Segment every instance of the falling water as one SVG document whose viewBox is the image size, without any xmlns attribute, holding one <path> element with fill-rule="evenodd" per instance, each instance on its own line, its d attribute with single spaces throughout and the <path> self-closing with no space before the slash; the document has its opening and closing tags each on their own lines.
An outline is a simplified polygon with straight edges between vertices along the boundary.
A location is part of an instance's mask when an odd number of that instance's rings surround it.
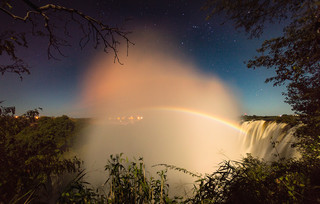
<svg viewBox="0 0 320 204">
<path fill-rule="evenodd" d="M 256 121 L 250 121 L 244 122 L 241 126 L 241 128 L 244 132 L 240 138 L 241 139 L 242 153 L 251 153 L 252 155 L 269 161 L 281 158 L 290 158 L 299 156 L 297 150 L 290 146 L 297 140 L 293 135 L 297 127 L 290 127 L 289 125 L 282 123 L 271 122 L 267 122 L 262 120 Z"/>
</svg>

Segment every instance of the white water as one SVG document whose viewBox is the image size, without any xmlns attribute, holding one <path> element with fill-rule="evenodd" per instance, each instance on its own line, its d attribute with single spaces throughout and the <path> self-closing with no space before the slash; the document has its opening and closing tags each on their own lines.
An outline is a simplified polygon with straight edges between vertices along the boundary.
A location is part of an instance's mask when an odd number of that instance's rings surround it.
<svg viewBox="0 0 320 204">
<path fill-rule="evenodd" d="M 281 123 L 272 122 L 268 122 L 261 120 L 257 121 L 249 121 L 242 123 L 241 128 L 246 133 L 242 133 L 241 140 L 240 144 L 242 148 L 242 153 L 250 153 L 256 157 L 262 158 L 268 161 L 277 159 L 282 158 L 287 158 L 298 157 L 299 155 L 295 149 L 290 146 L 297 140 L 293 135 L 297 127 L 290 128 L 287 124 Z"/>
</svg>

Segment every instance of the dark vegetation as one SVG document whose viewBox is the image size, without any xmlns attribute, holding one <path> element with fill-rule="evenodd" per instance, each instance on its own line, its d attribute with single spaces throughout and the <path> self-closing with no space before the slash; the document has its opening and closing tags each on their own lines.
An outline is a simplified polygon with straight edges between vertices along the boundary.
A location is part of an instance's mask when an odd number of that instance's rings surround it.
<svg viewBox="0 0 320 204">
<path fill-rule="evenodd" d="M 320 53 L 320 3 L 314 0 L 286 0 L 280 1 L 258 0 L 208 0 L 203 9 L 209 12 L 208 19 L 216 15 L 223 15 L 239 29 L 243 29 L 251 38 L 260 37 L 266 23 L 286 22 L 282 36 L 266 40 L 258 51 L 259 55 L 248 61 L 248 68 L 257 68 L 264 67 L 275 70 L 275 76 L 268 78 L 265 82 L 273 82 L 275 86 L 287 85 L 286 101 L 300 117 L 288 116 L 272 118 L 263 118 L 256 116 L 245 116 L 244 120 L 256 119 L 274 120 L 291 124 L 302 123 L 295 135 L 300 141 L 293 146 L 299 149 L 302 155 L 301 159 L 287 159 L 277 158 L 272 162 L 267 162 L 249 155 L 240 161 L 224 161 L 217 171 L 199 178 L 194 187 L 194 195 L 186 198 L 168 198 L 169 187 L 166 181 L 166 170 L 159 171 L 157 178 L 148 177 L 142 159 L 130 162 L 123 159 L 122 155 L 111 156 L 105 168 L 109 175 L 104 193 L 99 189 L 93 189 L 84 180 L 85 171 L 81 170 L 81 162 L 75 158 L 68 158 L 67 153 L 78 128 L 85 124 L 65 116 L 54 118 L 43 117 L 36 119 L 39 114 L 37 109 L 29 111 L 22 117 L 15 118 L 15 107 L 0 107 L 0 203 L 46 203 L 48 198 L 52 199 L 54 191 L 53 179 L 61 177 L 68 172 L 73 179 L 57 192 L 57 203 L 170 203 L 180 202 L 189 203 L 320 203 L 320 67 L 319 63 Z M 67 45 L 66 41 L 56 36 L 53 29 L 57 27 L 51 16 L 54 11 L 70 14 L 71 21 L 76 19 L 72 15 L 79 17 L 73 22 L 79 25 L 90 25 L 82 28 L 84 39 L 79 43 L 82 48 L 92 38 L 95 46 L 101 43 L 104 49 L 111 48 L 117 58 L 117 40 L 112 36 L 126 39 L 126 33 L 116 28 L 112 28 L 76 10 L 54 5 L 37 6 L 28 0 L 20 1 L 29 7 L 24 16 L 13 15 L 12 7 L 14 0 L 1 0 L 0 11 L 14 20 L 28 23 L 40 32 L 31 33 L 36 36 L 45 37 L 49 40 L 48 57 L 54 57 L 53 52 L 62 54 L 59 47 Z M 0 34 L 0 55 L 5 54 L 11 58 L 13 64 L 0 66 L 0 73 L 14 72 L 20 75 L 29 72 L 28 65 L 15 55 L 17 47 L 28 47 L 27 34 L 13 31 L 7 31 Z M 35 28 L 33 22 L 41 21 L 45 28 Z M 189 173 L 181 168 L 163 165 L 167 168 Z M 87 23 L 81 23 L 80 19 Z"/>
<path fill-rule="evenodd" d="M 0 149 L 1 153 L 0 166 L 0 200 L 5 203 L 28 202 L 35 199 L 39 199 L 46 194 L 48 198 L 52 192 L 52 179 L 54 175 L 59 175 L 65 172 L 75 172 L 81 163 L 75 158 L 64 158 L 64 154 L 69 148 L 71 144 L 72 136 L 76 127 L 75 123 L 65 116 L 55 118 L 43 117 L 36 120 L 37 116 L 31 117 L 25 116 L 21 116 L 17 118 L 5 112 L 0 115 Z M 39 194 L 42 190 L 43 194 Z"/>
<path fill-rule="evenodd" d="M 173 201 L 168 196 L 168 191 L 169 185 L 167 184 L 166 171 L 162 170 L 157 172 L 158 180 L 153 177 L 148 177 L 142 157 L 140 159 L 130 162 L 121 155 L 111 155 L 105 167 L 105 170 L 108 175 L 108 178 L 105 183 L 104 188 L 100 189 L 91 189 L 82 179 L 85 175 L 82 170 L 72 182 L 71 181 L 59 198 L 58 203 L 150 203 L 151 201 L 157 203 Z"/>
</svg>

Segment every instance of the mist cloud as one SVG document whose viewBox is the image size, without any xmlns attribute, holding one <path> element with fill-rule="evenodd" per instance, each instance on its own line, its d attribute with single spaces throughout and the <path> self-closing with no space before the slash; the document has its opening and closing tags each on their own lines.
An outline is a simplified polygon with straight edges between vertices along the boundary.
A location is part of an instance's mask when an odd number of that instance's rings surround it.
<svg viewBox="0 0 320 204">
<path fill-rule="evenodd" d="M 161 41 L 159 35 L 141 34 L 134 39 L 135 46 L 130 48 L 128 57 L 121 53 L 120 58 L 124 65 L 113 62 L 113 58 L 102 55 L 96 57 L 86 73 L 83 86 L 82 105 L 95 119 L 85 134 L 85 138 L 81 147 L 81 158 L 85 160 L 85 164 L 88 171 L 102 170 L 110 154 L 114 154 L 122 152 L 129 158 L 143 156 L 149 166 L 160 163 L 173 164 L 196 172 L 209 173 L 222 159 L 233 158 L 239 155 L 238 148 L 238 132 L 222 123 L 204 117 L 192 115 L 187 111 L 181 112 L 173 111 L 178 108 L 186 110 L 199 112 L 223 120 L 237 122 L 239 115 L 238 104 L 230 88 L 215 76 L 201 73 L 191 61 L 179 55 L 177 51 L 167 46 L 168 40 Z M 125 47 L 120 50 L 125 51 Z"/>
</svg>

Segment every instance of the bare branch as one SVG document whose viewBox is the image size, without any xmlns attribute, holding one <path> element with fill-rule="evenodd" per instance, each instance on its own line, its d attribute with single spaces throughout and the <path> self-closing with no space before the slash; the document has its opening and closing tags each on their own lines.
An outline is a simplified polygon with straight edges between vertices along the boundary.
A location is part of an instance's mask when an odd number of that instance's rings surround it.
<svg viewBox="0 0 320 204">
<path fill-rule="evenodd" d="M 11 17 L 12 19 L 32 24 L 32 34 L 36 36 L 43 36 L 48 38 L 48 45 L 47 52 L 48 58 L 58 59 L 54 53 L 57 53 L 62 56 L 65 56 L 62 51 L 62 47 L 70 46 L 64 38 L 59 38 L 59 34 L 56 34 L 57 28 L 55 28 L 54 15 L 52 15 L 51 11 L 55 12 L 58 11 L 64 13 L 70 13 L 71 15 L 70 19 L 67 19 L 65 23 L 61 23 L 64 25 L 64 37 L 70 37 L 67 27 L 72 22 L 78 24 L 83 35 L 78 43 L 82 50 L 91 40 L 94 43 L 93 48 L 97 48 L 102 45 L 104 52 L 108 53 L 108 50 L 112 50 L 114 56 L 114 60 L 121 64 L 118 54 L 118 46 L 120 43 L 119 39 L 125 40 L 127 47 L 127 55 L 130 44 L 134 45 L 127 37 L 128 33 L 116 27 L 111 27 L 104 23 L 73 8 L 69 8 L 58 5 L 50 4 L 38 7 L 28 0 L 23 0 L 32 10 L 26 11 L 25 16 L 18 16 L 5 8 L 0 6 L 0 11 Z M 40 20 L 44 22 L 43 27 L 35 22 Z M 20 76 L 24 69 L 16 69 Z M 2 67 L 1 73 L 4 73 L 3 70 L 11 70 L 11 68 L 6 68 Z M 41 30 L 41 28 L 45 29 L 45 34 Z M 13 55 L 15 54 L 15 50 L 13 50 Z M 18 66 L 10 66 L 14 68 Z M 40 30 L 36 30 L 38 27 Z"/>
<path fill-rule="evenodd" d="M 0 72 L 2 75 L 7 72 L 11 73 L 15 73 L 18 74 L 21 80 L 23 79 L 22 74 L 27 73 L 25 74 L 30 74 L 29 68 L 22 60 L 18 59 L 19 60 L 15 60 L 15 62 L 13 64 L 9 65 L 0 65 Z"/>
<path fill-rule="evenodd" d="M 32 11 L 28 11 L 24 17 L 19 16 L 15 15 L 9 11 L 5 9 L 2 7 L 0 7 L 0 10 L 7 14 L 15 20 L 21 20 L 25 22 L 26 21 L 30 18 L 30 14 L 34 13 L 38 13 L 40 12 Z"/>
<path fill-rule="evenodd" d="M 52 4 L 48 4 L 46 5 L 38 8 L 38 11 L 40 11 L 44 18 L 46 22 L 46 26 L 49 33 L 53 33 L 52 32 L 49 27 L 49 18 L 44 14 L 45 12 L 50 10 L 57 11 L 61 11 L 68 12 L 72 14 L 75 14 L 84 20 L 88 22 L 89 25 L 88 30 L 89 28 L 89 33 L 87 33 L 87 38 L 89 41 L 90 37 L 89 36 L 91 32 L 94 36 L 94 40 L 96 41 L 96 45 L 93 47 L 97 47 L 100 43 L 99 42 L 100 38 L 104 47 L 104 51 L 107 52 L 107 48 L 113 50 L 115 56 L 115 60 L 117 60 L 120 64 L 120 61 L 118 55 L 117 44 L 118 46 L 119 42 L 115 37 L 119 37 L 126 40 L 127 46 L 129 46 L 129 44 L 133 44 L 127 37 L 128 32 L 121 31 L 120 29 L 110 27 L 107 25 L 77 10 L 72 8 L 68 8 L 61 6 Z M 55 40 L 51 38 L 49 47 L 50 46 L 52 46 L 60 52 L 57 45 L 54 41 Z M 110 39 L 107 39 L 106 36 L 110 36 Z M 97 33 L 96 34 L 95 36 L 93 32 Z"/>
</svg>

